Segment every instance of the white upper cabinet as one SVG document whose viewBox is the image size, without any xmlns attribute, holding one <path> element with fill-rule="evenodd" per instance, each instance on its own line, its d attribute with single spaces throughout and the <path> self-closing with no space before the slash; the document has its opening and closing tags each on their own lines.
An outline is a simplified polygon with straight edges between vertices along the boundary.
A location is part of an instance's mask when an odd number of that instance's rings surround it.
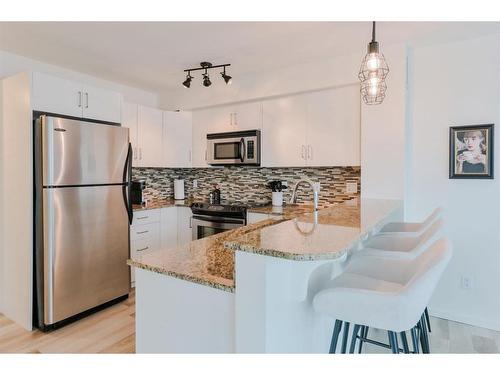
<svg viewBox="0 0 500 375">
<path fill-rule="evenodd" d="M 132 165 L 137 168 L 138 164 L 139 151 L 138 138 L 138 105 L 134 103 L 123 102 L 122 121 L 122 126 L 129 128 L 129 140 L 132 145 L 133 157 Z"/>
<path fill-rule="evenodd" d="M 229 108 L 231 110 L 229 113 L 230 127 L 230 131 L 250 130 L 257 129 L 262 129 L 262 102 L 253 102 L 249 103 L 239 104 Z"/>
<path fill-rule="evenodd" d="M 122 95 L 116 92 L 100 88 L 89 86 L 82 83 L 51 76 L 41 73 L 33 73 L 33 109 L 39 111 L 111 122 L 121 123 L 121 113 Z"/>
<path fill-rule="evenodd" d="M 138 108 L 138 150 L 137 154 L 138 158 L 137 162 L 137 166 L 144 167 L 163 167 L 163 111 L 158 109 L 139 105 Z"/>
<path fill-rule="evenodd" d="M 268 167 L 319 166 L 358 166 L 360 162 L 360 97 L 358 84 L 344 87 L 268 100 L 263 102 L 263 158 L 262 165 Z"/>
<path fill-rule="evenodd" d="M 86 85 L 83 88 L 83 117 L 86 118 L 119 123 L 121 122 L 121 117 L 122 95 L 116 92 Z"/>
<path fill-rule="evenodd" d="M 40 73 L 33 73 L 33 110 L 59 114 L 77 117 L 82 117 L 83 113 L 83 89 L 82 84 Z"/>
<path fill-rule="evenodd" d="M 303 166 L 306 162 L 306 143 L 307 101 L 305 96 L 301 95 L 280 98 L 264 101 L 262 106 L 263 114 L 262 149 L 262 160 L 261 165 L 267 167 L 284 167 Z"/>
<path fill-rule="evenodd" d="M 307 132 L 306 136 L 307 154 L 307 166 L 360 166 L 360 94 L 358 84 L 344 87 L 307 94 Z"/>
<path fill-rule="evenodd" d="M 218 120 L 219 116 L 221 112 L 210 109 L 198 110 L 192 113 L 192 167 L 208 167 L 206 150 L 207 144 L 206 134 L 223 131 L 223 127 L 218 127 L 225 122 L 223 122 Z"/>
<path fill-rule="evenodd" d="M 185 112 L 163 111 L 163 163 L 165 167 L 180 168 L 189 167 L 191 166 L 192 152 L 192 117 L 191 112 Z"/>
</svg>

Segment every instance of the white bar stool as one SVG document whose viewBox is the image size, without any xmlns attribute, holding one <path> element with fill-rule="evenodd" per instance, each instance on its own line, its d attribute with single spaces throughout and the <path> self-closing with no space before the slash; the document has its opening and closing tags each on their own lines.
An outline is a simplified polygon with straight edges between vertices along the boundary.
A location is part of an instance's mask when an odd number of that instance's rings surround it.
<svg viewBox="0 0 500 375">
<path fill-rule="evenodd" d="M 342 274 L 330 282 L 327 288 L 317 293 L 313 300 L 313 307 L 317 312 L 329 315 L 336 319 L 329 353 L 335 353 L 340 332 L 344 323 L 342 347 L 341 352 L 346 353 L 350 323 L 355 323 L 349 352 L 353 354 L 357 341 L 364 342 L 381 345 L 391 349 L 393 353 L 399 353 L 397 333 L 403 337 L 403 352 L 409 353 L 405 332 L 411 329 L 414 351 L 418 353 L 417 325 L 419 329 L 423 352 L 429 352 L 428 338 L 423 320 L 423 312 L 429 301 L 440 278 L 452 255 L 451 245 L 446 239 L 440 239 L 431 245 L 428 249 L 412 260 L 394 259 L 369 255 L 352 260 Z M 389 345 L 367 339 L 363 334 L 357 335 L 360 329 L 370 327 L 387 330 L 389 339 Z"/>
<path fill-rule="evenodd" d="M 364 243 L 362 248 L 352 256 L 353 259 L 360 256 L 373 255 L 399 259 L 413 259 L 429 248 L 429 244 L 433 243 L 441 234 L 443 226 L 443 221 L 440 217 L 441 209 L 436 209 L 422 225 L 426 229 L 418 235 L 413 236 L 400 236 L 396 234 L 377 234 Z M 424 312 L 427 328 L 431 333 L 431 325 L 427 307 Z M 404 223 L 392 223 L 400 225 Z"/>
<path fill-rule="evenodd" d="M 433 222 L 441 217 L 443 211 L 441 207 L 437 207 L 423 222 L 418 223 L 414 222 L 395 222 L 389 223 L 380 229 L 379 234 L 404 236 L 402 235 L 417 236 L 423 233 Z"/>
</svg>

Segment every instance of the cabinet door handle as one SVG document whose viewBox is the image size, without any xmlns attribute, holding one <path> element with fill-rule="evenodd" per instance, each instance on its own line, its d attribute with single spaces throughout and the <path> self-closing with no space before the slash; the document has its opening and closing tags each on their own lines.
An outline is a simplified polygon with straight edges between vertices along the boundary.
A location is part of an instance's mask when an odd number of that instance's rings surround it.
<svg viewBox="0 0 500 375">
<path fill-rule="evenodd" d="M 78 107 L 81 108 L 82 106 L 82 92 L 80 91 L 78 91 Z"/>
<path fill-rule="evenodd" d="M 144 231 L 138 232 L 136 233 L 138 234 L 144 234 L 149 232 L 149 230 Z"/>
<path fill-rule="evenodd" d="M 205 149 L 205 161 L 207 161 L 207 149 Z"/>
<path fill-rule="evenodd" d="M 312 147 L 313 146 L 309 145 L 307 147 L 307 158 L 312 160 L 313 155 L 312 152 Z"/>
<path fill-rule="evenodd" d="M 192 217 L 190 217 L 189 229 L 190 228 L 192 228 Z"/>
<path fill-rule="evenodd" d="M 139 150 L 139 160 L 142 160 L 142 147 L 140 147 Z"/>
<path fill-rule="evenodd" d="M 304 159 L 305 159 L 305 147 L 306 146 L 302 145 L 301 150 L 301 158 Z"/>
<path fill-rule="evenodd" d="M 234 113 L 234 126 L 237 126 L 237 113 Z"/>
<path fill-rule="evenodd" d="M 85 94 L 86 99 L 86 103 L 85 108 L 88 108 L 89 106 L 89 96 L 87 92 Z"/>
<path fill-rule="evenodd" d="M 230 113 L 230 126 L 234 125 L 233 124 L 233 113 Z"/>
<path fill-rule="evenodd" d="M 137 217 L 137 220 L 146 219 L 150 216 L 145 216 L 143 217 Z"/>
<path fill-rule="evenodd" d="M 137 147 L 135 147 L 134 150 L 133 155 L 133 159 L 136 160 L 137 160 L 138 156 L 137 158 Z"/>
<path fill-rule="evenodd" d="M 140 252 L 138 251 L 143 251 L 149 249 L 149 246 L 146 246 L 146 247 L 139 249 L 135 250 L 137 251 Z"/>
</svg>

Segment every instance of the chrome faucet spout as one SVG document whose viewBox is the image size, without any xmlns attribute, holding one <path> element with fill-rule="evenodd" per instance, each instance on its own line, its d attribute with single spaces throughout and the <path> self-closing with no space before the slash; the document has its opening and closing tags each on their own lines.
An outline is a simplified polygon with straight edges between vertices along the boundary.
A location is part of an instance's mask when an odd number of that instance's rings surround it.
<svg viewBox="0 0 500 375">
<path fill-rule="evenodd" d="M 292 204 L 296 203 L 296 197 L 298 188 L 301 183 L 307 183 L 311 188 L 313 192 L 313 196 L 314 210 L 317 211 L 318 209 L 319 203 L 319 199 L 320 183 L 318 182 L 314 182 L 311 180 L 307 178 L 301 178 L 295 185 L 292 191 L 291 199 L 290 200 L 290 204 Z"/>
</svg>

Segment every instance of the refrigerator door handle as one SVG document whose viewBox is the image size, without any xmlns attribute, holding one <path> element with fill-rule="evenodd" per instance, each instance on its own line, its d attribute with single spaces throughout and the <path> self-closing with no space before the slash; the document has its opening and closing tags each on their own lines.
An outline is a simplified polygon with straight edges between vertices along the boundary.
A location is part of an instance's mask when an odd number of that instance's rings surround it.
<svg viewBox="0 0 500 375">
<path fill-rule="evenodd" d="M 124 168 L 123 179 L 123 193 L 124 203 L 128 214 L 129 224 L 132 224 L 133 216 L 131 197 L 132 165 L 133 151 L 131 143 L 129 143 L 128 152 Z"/>
</svg>

